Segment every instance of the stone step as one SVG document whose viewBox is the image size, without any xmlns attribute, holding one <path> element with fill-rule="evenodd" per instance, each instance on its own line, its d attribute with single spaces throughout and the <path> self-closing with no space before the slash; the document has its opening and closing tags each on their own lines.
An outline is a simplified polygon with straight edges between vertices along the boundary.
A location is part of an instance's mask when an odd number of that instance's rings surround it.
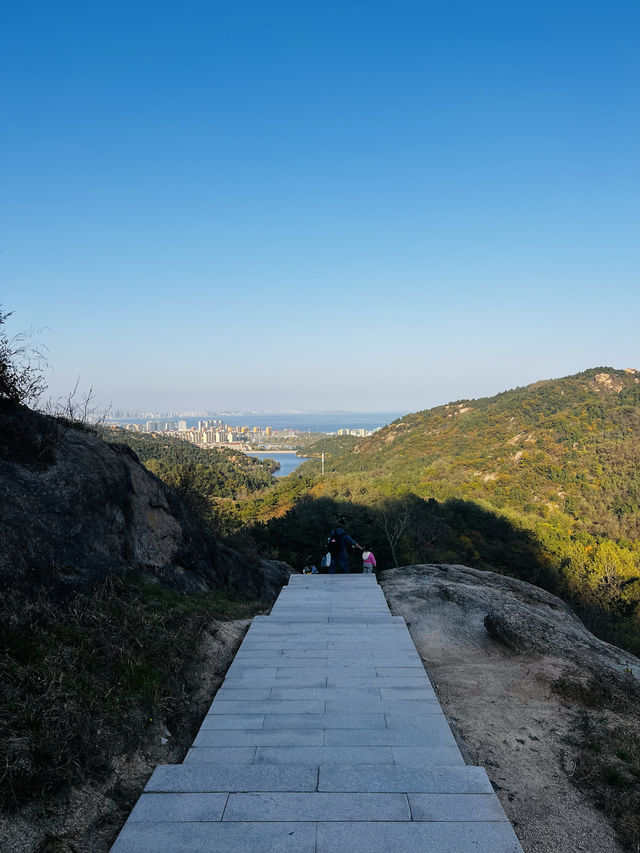
<svg viewBox="0 0 640 853">
<path fill-rule="evenodd" d="M 311 765 L 251 765 L 203 764 L 162 765 L 156 767 L 145 788 L 145 792 L 203 793 L 212 792 L 247 792 L 254 791 L 289 792 L 316 791 L 318 787 L 319 767 Z"/>
<path fill-rule="evenodd" d="M 293 686 L 282 685 L 282 679 L 260 679 L 262 686 L 253 688 L 248 686 L 251 682 L 240 679 L 229 682 L 229 686 L 218 691 L 215 701 L 240 700 L 281 700 L 318 699 L 357 699 L 377 701 L 391 697 L 403 699 L 418 699 L 431 702 L 437 700 L 429 683 L 419 679 L 402 678 L 398 679 L 376 678 L 370 679 L 370 686 L 351 686 L 349 679 L 345 679 L 343 685 L 327 684 L 321 687 Z M 387 686 L 389 681 L 399 682 L 391 687 Z"/>
<path fill-rule="evenodd" d="M 319 822 L 149 821 L 131 821 L 111 849 L 116 853 L 158 853 L 161 849 L 177 853 L 276 853 L 387 853 L 391 850 L 403 853 L 521 853 L 522 849 L 509 823 L 504 821 L 450 822 L 378 821 Z"/>
<path fill-rule="evenodd" d="M 374 728 L 407 729 L 430 728 L 433 715 L 443 717 L 442 711 L 439 705 L 434 704 L 425 709 L 422 705 L 418 709 L 407 712 L 360 713 L 356 715 L 345 713 L 329 713 L 310 714 L 306 713 L 274 714 L 232 714 L 226 715 L 212 714 L 205 717 L 199 731 L 209 729 L 320 728 L 325 730 Z"/>
<path fill-rule="evenodd" d="M 348 713 L 352 714 L 371 713 L 418 713 L 426 707 L 434 711 L 438 700 L 417 699 L 411 700 L 403 696 L 399 698 L 386 697 L 379 700 L 365 699 L 298 699 L 280 700 L 276 699 L 260 700 L 235 700 L 215 699 L 208 714 L 254 715 L 259 714 L 291 714 L 298 713 L 317 714 Z"/>
<path fill-rule="evenodd" d="M 182 853 L 385 853 L 523 853 L 483 768 L 466 766 L 403 619 L 391 615 L 374 575 L 293 576 L 269 615 L 255 618 L 182 764 L 157 767 L 112 849 L 116 853 Z"/>
<path fill-rule="evenodd" d="M 194 741 L 193 747 L 248 746 L 441 746 L 456 747 L 456 743 L 444 716 L 431 718 L 429 727 L 421 729 L 383 728 L 324 729 L 311 727 L 290 729 L 279 728 L 261 729 L 221 729 L 201 728 Z"/>
<path fill-rule="evenodd" d="M 319 766 L 254 764 L 237 766 L 222 764 L 191 763 L 174 765 L 160 765 L 154 771 L 145 788 L 145 792 L 168 793 L 246 792 L 257 791 L 287 792 L 318 791 L 327 792 L 481 794 L 493 794 L 493 789 L 484 768 L 466 765 L 451 767 L 422 767 L 402 765 L 358 765 L 337 764 Z"/>
<path fill-rule="evenodd" d="M 144 793 L 131 813 L 130 821 L 200 821 L 293 822 L 364 821 L 474 821 L 506 821 L 506 816 L 494 794 L 384 793 L 285 792 L 264 792 L 226 793 Z"/>
<path fill-rule="evenodd" d="M 436 766 L 457 766 L 465 764 L 456 745 L 407 746 L 319 746 L 235 746 L 193 747 L 187 752 L 185 763 L 197 762 L 243 764 L 321 764 L 336 763 L 397 765 Z"/>
</svg>

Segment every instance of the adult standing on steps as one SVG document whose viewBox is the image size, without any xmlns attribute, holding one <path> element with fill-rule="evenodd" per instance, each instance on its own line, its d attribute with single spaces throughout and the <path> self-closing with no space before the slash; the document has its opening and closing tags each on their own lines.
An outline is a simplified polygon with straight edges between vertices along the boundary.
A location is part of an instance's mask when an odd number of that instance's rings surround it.
<svg viewBox="0 0 640 853">
<path fill-rule="evenodd" d="M 344 529 L 342 525 L 346 522 L 344 518 L 339 518 L 336 524 L 329 534 L 328 541 L 328 548 L 331 555 L 331 563 L 329 569 L 329 573 L 334 574 L 336 571 L 344 573 L 349 573 L 348 557 L 347 546 L 354 547 L 362 551 L 363 547 L 356 542 Z"/>
</svg>

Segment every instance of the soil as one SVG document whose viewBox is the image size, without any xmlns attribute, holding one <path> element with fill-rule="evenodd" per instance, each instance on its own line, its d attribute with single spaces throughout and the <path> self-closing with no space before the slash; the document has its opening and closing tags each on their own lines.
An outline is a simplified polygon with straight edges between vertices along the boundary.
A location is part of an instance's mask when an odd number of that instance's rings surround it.
<svg viewBox="0 0 640 853">
<path fill-rule="evenodd" d="M 379 578 L 393 614 L 403 616 L 468 763 L 484 766 L 526 853 L 621 853 L 623 849 L 606 817 L 572 781 L 572 773 L 580 754 L 574 738 L 577 708 L 557 693 L 558 680 L 585 681 L 585 667 L 562 652 L 562 643 L 555 644 L 553 628 L 548 629 L 548 654 L 536 649 L 517 652 L 490 636 L 483 622 L 491 608 L 512 599 L 520 609 L 530 607 L 532 612 L 544 610 L 547 621 L 555 608 L 559 635 L 568 627 L 575 633 L 577 620 L 560 601 L 530 585 L 488 573 L 456 566 L 416 566 L 380 573 Z M 582 628 L 589 644 L 600 642 Z M 604 657 L 613 648 L 602 643 Z"/>
</svg>

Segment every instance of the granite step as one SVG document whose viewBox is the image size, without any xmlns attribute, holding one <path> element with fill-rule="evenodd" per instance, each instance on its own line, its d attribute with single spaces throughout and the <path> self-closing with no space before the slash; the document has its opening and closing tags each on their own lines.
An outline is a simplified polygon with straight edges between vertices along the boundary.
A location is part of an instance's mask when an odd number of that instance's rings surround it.
<svg viewBox="0 0 640 853">
<path fill-rule="evenodd" d="M 391 615 L 374 575 L 293 575 L 269 615 L 255 618 L 182 764 L 157 767 L 112 848 L 115 853 L 155 853 L 159 850 L 190 853 L 400 853 L 523 853 L 483 767 L 466 766 L 403 619 Z"/>
</svg>

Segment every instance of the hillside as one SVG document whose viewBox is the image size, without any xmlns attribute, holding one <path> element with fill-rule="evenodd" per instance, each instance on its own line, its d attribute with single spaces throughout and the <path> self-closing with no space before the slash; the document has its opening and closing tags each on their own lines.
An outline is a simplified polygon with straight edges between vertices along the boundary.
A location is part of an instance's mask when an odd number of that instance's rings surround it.
<svg viewBox="0 0 640 853">
<path fill-rule="evenodd" d="M 457 497 L 488 500 L 495 507 L 507 506 L 546 518 L 558 511 L 569 516 L 573 527 L 614 538 L 640 539 L 640 371 L 596 368 L 561 379 L 544 381 L 486 398 L 460 401 L 406 416 L 330 460 L 339 473 L 365 472 L 376 477 L 391 477 L 440 498 Z"/>
<path fill-rule="evenodd" d="M 273 484 L 273 473 L 279 465 L 272 460 L 255 458 L 241 451 L 223 447 L 204 449 L 178 438 L 156 434 L 142 434 L 123 429 L 99 428 L 99 434 L 108 443 L 123 444 L 131 448 L 146 467 L 166 482 L 174 486 L 188 483 L 190 487 L 206 497 L 235 497 Z"/>
<path fill-rule="evenodd" d="M 325 440 L 307 452 L 325 452 L 325 477 L 321 477 L 319 459 L 304 463 L 293 476 L 243 502 L 236 512 L 262 554 L 284 559 L 296 566 L 318 558 L 334 519 L 341 514 L 359 541 L 371 545 L 383 567 L 420 563 L 461 563 L 506 574 L 537 584 L 571 602 L 596 635 L 640 653 L 640 372 L 596 367 L 571 377 L 540 382 L 484 399 L 460 401 L 403 417 L 365 440 Z"/>
</svg>

